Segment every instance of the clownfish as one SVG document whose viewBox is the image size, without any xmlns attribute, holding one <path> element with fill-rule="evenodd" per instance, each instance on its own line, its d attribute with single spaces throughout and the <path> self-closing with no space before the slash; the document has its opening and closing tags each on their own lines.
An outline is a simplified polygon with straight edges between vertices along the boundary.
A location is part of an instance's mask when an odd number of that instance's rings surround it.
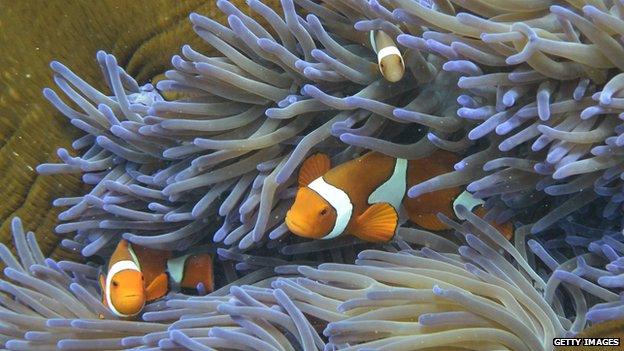
<svg viewBox="0 0 624 351">
<path fill-rule="evenodd" d="M 193 254 L 172 258 L 171 251 L 157 250 L 130 244 L 127 240 L 121 240 L 114 251 L 108 264 L 107 274 L 99 274 L 99 280 L 102 296 L 102 303 L 115 315 L 122 318 L 130 318 L 139 314 L 147 302 L 153 301 L 166 295 L 171 287 L 179 287 L 185 289 L 195 289 L 200 282 L 208 292 L 212 292 L 214 288 L 212 257 L 209 253 Z"/>
<path fill-rule="evenodd" d="M 411 221 L 426 229 L 434 231 L 448 229 L 438 218 L 436 214 L 441 213 L 450 218 L 456 218 L 452 204 L 460 192 L 460 187 L 444 189 L 422 195 L 416 198 L 406 197 L 407 188 L 449 171 L 458 160 L 456 156 L 449 152 L 438 150 L 428 157 L 414 160 L 397 159 L 377 152 L 371 152 L 333 168 L 327 155 L 318 153 L 305 160 L 300 170 L 298 180 L 299 186 L 294 203 L 286 215 L 285 222 L 289 230 L 297 236 L 315 239 L 330 239 L 345 234 L 350 234 L 369 242 L 387 242 L 393 238 L 399 223 L 399 210 L 402 205 Z"/>
<path fill-rule="evenodd" d="M 401 53 L 390 36 L 381 30 L 374 31 L 370 31 L 370 41 L 373 49 L 377 55 L 378 65 L 380 71 L 385 79 L 390 82 L 396 82 L 402 79 L 405 69 L 404 61 Z"/>
</svg>

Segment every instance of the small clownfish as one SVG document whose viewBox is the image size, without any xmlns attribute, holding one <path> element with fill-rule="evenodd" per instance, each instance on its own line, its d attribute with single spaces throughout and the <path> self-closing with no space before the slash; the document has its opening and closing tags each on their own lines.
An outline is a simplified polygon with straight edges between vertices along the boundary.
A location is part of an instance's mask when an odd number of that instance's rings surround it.
<svg viewBox="0 0 624 351">
<path fill-rule="evenodd" d="M 381 30 L 374 30 L 370 32 L 370 39 L 371 45 L 377 56 L 379 69 L 385 79 L 390 82 L 396 82 L 402 79 L 405 69 L 404 61 L 401 53 L 390 36 Z"/>
<path fill-rule="evenodd" d="M 453 203 L 453 207 L 456 217 L 460 219 L 464 219 L 458 213 L 456 209 L 458 205 L 462 205 L 470 211 L 474 211 L 475 214 L 481 218 L 484 218 L 487 213 L 485 207 L 482 206 L 486 203 L 483 200 L 476 198 L 468 191 L 465 191 L 457 197 Z M 513 237 L 514 230 L 512 222 L 508 222 L 502 223 L 494 223 L 490 222 L 494 228 L 498 230 L 505 237 L 509 240 Z"/>
<path fill-rule="evenodd" d="M 422 195 L 416 198 L 406 197 L 406 192 L 409 187 L 450 171 L 459 158 L 447 151 L 438 150 L 428 157 L 414 160 L 397 159 L 377 152 L 370 152 L 356 159 L 344 163 L 332 169 L 329 157 L 324 154 L 315 154 L 304 161 L 299 174 L 299 188 L 293 205 L 287 213 L 285 221 L 289 230 L 297 236 L 315 239 L 330 239 L 345 234 L 350 234 L 369 242 L 387 242 L 393 238 L 399 223 L 399 209 L 402 204 L 410 220 L 423 228 L 435 231 L 449 229 L 436 217 L 439 212 L 450 218 L 456 218 L 452 203 L 461 191 L 459 187 L 444 189 Z"/>
<path fill-rule="evenodd" d="M 173 258 L 170 251 L 159 250 L 133 245 L 125 240 L 121 240 L 112 255 L 108 265 L 107 274 L 100 274 L 99 279 L 103 304 L 115 315 L 122 318 L 132 318 L 139 314 L 146 303 L 162 297 L 168 293 L 170 286 L 186 289 L 195 289 L 201 282 L 208 293 L 214 290 L 214 282 L 212 262 L 212 256 L 207 253 L 199 253 Z"/>
</svg>

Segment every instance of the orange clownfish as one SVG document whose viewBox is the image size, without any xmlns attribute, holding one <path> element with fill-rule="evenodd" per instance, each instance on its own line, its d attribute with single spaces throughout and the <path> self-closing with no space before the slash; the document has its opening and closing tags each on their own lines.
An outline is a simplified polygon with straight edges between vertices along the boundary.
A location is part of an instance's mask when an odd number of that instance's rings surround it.
<svg viewBox="0 0 624 351">
<path fill-rule="evenodd" d="M 299 174 L 299 188 L 293 205 L 286 215 L 286 223 L 290 231 L 301 237 L 320 239 L 329 239 L 347 233 L 369 242 L 387 242 L 393 237 L 399 221 L 398 211 L 402 203 L 410 220 L 423 227 L 432 230 L 441 230 L 447 228 L 437 219 L 437 213 L 441 212 L 448 216 L 453 216 L 452 200 L 459 192 L 459 188 L 444 189 L 414 198 L 405 197 L 407 190 L 410 186 L 446 172 L 458 161 L 454 154 L 444 151 L 436 151 L 430 157 L 413 160 L 398 159 L 376 152 L 370 152 L 356 159 L 344 163 L 332 169 L 329 157 L 324 154 L 315 154 L 304 161 Z"/>
<path fill-rule="evenodd" d="M 380 71 L 385 79 L 390 82 L 396 82 L 402 79 L 405 71 L 405 64 L 401 53 L 390 36 L 381 30 L 374 30 L 370 32 L 370 40 L 372 48 L 377 53 L 378 66 Z"/>
<path fill-rule="evenodd" d="M 438 212 L 455 219 L 453 201 L 461 191 L 459 187 L 444 189 L 422 195 L 416 198 L 407 198 L 406 193 L 408 188 L 438 175 L 449 172 L 458 159 L 455 155 L 449 152 L 438 150 L 428 157 L 412 160 L 398 159 L 376 152 L 370 152 L 356 159 L 344 163 L 332 169 L 329 157 L 324 154 L 315 154 L 304 161 L 299 174 L 299 188 L 293 205 L 287 213 L 285 221 L 289 230 L 297 236 L 316 239 L 330 239 L 345 234 L 350 234 L 368 242 L 387 242 L 394 236 L 399 222 L 399 209 L 402 204 L 410 220 L 423 228 L 430 230 L 443 230 L 448 228 L 437 218 Z"/>
<path fill-rule="evenodd" d="M 130 244 L 127 240 L 121 240 L 112 255 L 108 265 L 107 274 L 100 274 L 99 279 L 103 304 L 115 315 L 122 318 L 130 318 L 139 314 L 146 303 L 162 297 L 168 293 L 170 286 L 178 286 L 185 289 L 195 289 L 199 283 L 203 284 L 207 292 L 211 292 L 214 288 L 214 282 L 212 262 L 212 256 L 207 253 L 201 253 L 172 258 L 171 252 L 151 249 Z"/>
</svg>

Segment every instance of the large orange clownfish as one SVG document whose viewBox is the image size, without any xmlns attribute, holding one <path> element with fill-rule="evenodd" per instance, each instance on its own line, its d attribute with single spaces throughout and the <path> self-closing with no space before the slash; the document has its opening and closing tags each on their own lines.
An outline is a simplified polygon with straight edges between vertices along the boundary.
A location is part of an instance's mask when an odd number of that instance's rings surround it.
<svg viewBox="0 0 624 351">
<path fill-rule="evenodd" d="M 214 290 L 214 282 L 212 256 L 207 253 L 192 254 L 173 258 L 170 251 L 156 250 L 131 244 L 125 240 L 121 240 L 110 258 L 106 275 L 100 274 L 99 279 L 102 295 L 102 302 L 116 317 L 131 318 L 139 314 L 146 303 L 165 296 L 171 287 L 194 290 L 201 282 L 208 293 Z"/>
<path fill-rule="evenodd" d="M 438 175 L 449 172 L 458 159 L 455 155 L 449 152 L 438 150 L 428 157 L 414 160 L 397 159 L 377 152 L 370 152 L 356 159 L 344 163 L 332 169 L 329 157 L 324 154 L 315 154 L 304 161 L 299 174 L 299 188 L 293 205 L 286 215 L 285 223 L 291 232 L 301 237 L 317 239 L 330 239 L 345 234 L 350 234 L 368 242 L 387 242 L 394 236 L 399 222 L 399 210 L 402 204 L 410 220 L 423 228 L 431 230 L 442 230 L 447 228 L 437 217 L 438 212 L 455 219 L 453 204 L 461 190 L 458 186 L 421 195 L 415 199 L 405 196 L 408 188 Z M 482 217 L 486 212 L 479 207 L 477 214 Z M 468 207 L 473 209 L 476 205 Z"/>
</svg>

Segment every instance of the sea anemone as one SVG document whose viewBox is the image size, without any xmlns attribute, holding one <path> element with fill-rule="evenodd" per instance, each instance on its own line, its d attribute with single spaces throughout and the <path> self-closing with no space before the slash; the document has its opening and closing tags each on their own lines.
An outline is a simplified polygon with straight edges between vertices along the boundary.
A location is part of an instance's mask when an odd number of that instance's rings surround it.
<svg viewBox="0 0 624 351">
<path fill-rule="evenodd" d="M 157 315 L 161 319 L 167 314 L 171 320 L 177 315 L 193 316 L 192 310 L 182 309 L 165 312 L 158 312 L 168 307 L 175 307 L 175 302 L 170 303 L 165 300 L 146 306 L 144 317 L 145 322 L 117 320 L 101 302 L 97 279 L 98 268 L 94 265 L 63 261 L 58 262 L 44 257 L 32 232 L 24 233 L 20 218 L 13 218 L 12 225 L 14 242 L 18 255 L 17 259 L 4 244 L 0 244 L 0 258 L 6 266 L 4 273 L 10 281 L 0 280 L 0 343 L 6 348 L 12 350 L 106 350 L 127 348 L 139 340 L 149 340 L 142 343 L 150 344 L 148 335 L 167 332 L 168 324 L 150 322 L 150 315 Z M 273 275 L 272 271 L 264 269 L 235 282 L 239 285 L 257 283 Z M 227 288 L 218 290 L 207 297 L 211 302 L 202 303 L 203 308 L 215 307 L 217 303 L 227 301 Z M 217 325 L 227 327 L 235 322 L 226 314 L 208 320 L 218 320 Z M 167 299 L 174 299 L 176 295 L 169 295 Z"/>
<path fill-rule="evenodd" d="M 217 6 L 228 15 L 229 28 L 196 13 L 190 16 L 195 32 L 221 53 L 223 57 L 207 57 L 187 46 L 182 47 L 182 56 L 173 56 L 172 63 L 175 69 L 165 73 L 166 79 L 141 87 L 119 67 L 113 56 L 100 52 L 97 57 L 113 95 L 107 96 L 97 91 L 60 63 L 52 62 L 56 84 L 77 107 L 70 107 L 52 90 L 46 89 L 43 94 L 78 127 L 88 134 L 72 144 L 77 149 L 88 149 L 81 157 L 73 157 L 63 148 L 58 153 L 64 164 L 45 164 L 38 167 L 40 173 L 74 172 L 83 173 L 83 181 L 95 186 L 89 194 L 80 197 L 57 199 L 56 206 L 72 206 L 58 217 L 65 222 L 57 227 L 57 232 L 78 234 L 64 243 L 89 256 L 114 243 L 120 234 L 133 243 L 150 247 L 184 249 L 214 231 L 213 240 L 245 249 L 267 237 L 275 239 L 287 233 L 283 218 L 294 194 L 293 176 L 298 166 L 312 149 L 328 152 L 338 163 L 352 158 L 366 148 L 398 157 L 413 159 L 427 155 L 438 146 L 458 150 L 466 143 L 442 141 L 462 129 L 462 122 L 455 114 L 455 104 L 444 104 L 457 98 L 457 74 L 441 70 L 442 60 L 433 54 L 427 60 L 415 49 L 405 59 L 410 76 L 395 84 L 387 83 L 377 70 L 374 54 L 367 46 L 368 30 L 384 28 L 396 35 L 401 29 L 377 16 L 386 14 L 380 6 L 345 4 L 323 7 L 309 1 L 298 1 L 299 5 L 310 13 L 304 19 L 298 16 L 293 1 L 282 1 L 283 18 L 259 1 L 249 1 L 250 9 L 271 24 L 272 34 L 227 1 L 218 1 Z M 363 32 L 351 31 L 353 19 L 366 17 L 355 25 Z M 217 214 L 224 218 L 221 228 L 216 231 Z M 160 95 L 177 96 L 176 100 L 164 101 Z M 396 144 L 397 138 L 411 143 Z"/>
<path fill-rule="evenodd" d="M 282 1 L 283 17 L 259 1 L 248 1 L 251 11 L 271 24 L 270 32 L 226 0 L 216 4 L 228 17 L 229 28 L 196 13 L 190 16 L 195 32 L 224 56 L 207 57 L 187 46 L 171 60 L 175 69 L 165 73 L 166 79 L 141 87 L 120 68 L 113 57 L 100 51 L 97 58 L 114 95 L 109 98 L 91 87 L 58 62 L 52 64 L 57 84 L 81 110 L 70 109 L 51 89 L 43 92 L 75 125 L 90 134 L 74 142 L 76 149 L 90 147 L 83 157 L 71 157 L 65 149 L 58 150 L 64 165 L 41 165 L 39 172 L 84 172 L 83 181 L 98 186 L 86 197 L 57 200 L 58 205 L 74 205 L 59 218 L 68 222 L 56 228 L 61 232 L 80 231 L 73 244 L 89 256 L 108 244 L 120 231 L 129 241 L 146 246 L 185 248 L 203 238 L 203 230 L 216 221 L 217 214 L 226 219 L 212 240 L 245 249 L 267 237 L 275 239 L 288 232 L 282 220 L 293 195 L 293 172 L 312 149 L 328 152 L 338 162 L 349 159 L 366 149 L 408 159 L 424 157 L 437 147 L 461 153 L 474 144 L 473 151 L 450 172 L 414 186 L 408 193 L 412 198 L 435 190 L 464 185 L 478 197 L 487 198 L 494 218 L 501 223 L 537 203 L 553 208 L 546 216 L 538 217 L 531 232 L 538 233 L 587 203 L 604 204 L 603 216 L 618 219 L 620 161 L 617 95 L 622 78 L 614 73 L 619 45 L 610 35 L 617 34 L 614 17 L 593 6 L 583 6 L 585 17 L 561 6 L 537 7 L 529 20 L 523 4 L 511 6 L 464 5 L 467 12 L 440 4 L 402 1 L 327 3 L 325 7 L 310 1 L 295 2 L 309 15 L 300 18 L 292 1 Z M 385 81 L 378 71 L 366 35 L 371 29 L 388 32 L 405 48 L 406 78 L 393 85 Z M 164 102 L 159 93 L 179 98 Z M 596 35 L 598 26 L 606 31 Z"/>
<path fill-rule="evenodd" d="M 574 300 L 563 299 L 561 294 L 548 294 L 552 285 L 541 278 L 526 260 L 524 244 L 515 247 L 490 225 L 461 206 L 459 212 L 469 220 L 461 224 L 444 217 L 440 219 L 455 228 L 460 246 L 431 232 L 429 246 L 415 249 L 402 239 L 386 250 L 365 250 L 359 253 L 355 264 L 325 263 L 315 267 L 291 264 L 259 269 L 208 295 L 196 297 L 173 293 L 147 306 L 140 322 L 116 320 L 99 300 L 96 285 L 96 269 L 94 265 L 44 259 L 32 233 L 25 234 L 18 218 L 12 221 L 17 258 L 4 246 L 0 246 L 0 257 L 7 266 L 4 273 L 13 282 L 1 281 L 0 315 L 3 321 L 0 335 L 6 348 L 13 350 L 53 349 L 57 347 L 62 350 L 141 348 L 209 350 L 213 349 L 304 350 L 353 349 L 406 350 L 417 343 L 427 348 L 475 345 L 492 347 L 519 350 L 549 350 L 554 338 L 582 328 L 585 322 L 582 312 L 584 299 L 581 294 Z M 570 307 L 570 300 L 582 304 Z"/>
<path fill-rule="evenodd" d="M 608 321 L 624 319 L 624 303 L 622 296 L 624 285 L 621 274 L 623 273 L 621 256 L 624 252 L 624 239 L 622 231 L 613 231 L 588 227 L 568 219 L 559 223 L 564 232 L 564 236 L 542 238 L 529 240 L 528 244 L 531 249 L 541 260 L 548 269 L 550 277 L 546 289 L 546 294 L 550 296 L 561 286 L 575 287 L 585 292 L 588 303 L 583 312 L 589 322 L 594 324 Z"/>
<path fill-rule="evenodd" d="M 551 348 L 551 338 L 580 332 L 588 323 L 621 318 L 620 238 L 609 231 L 621 229 L 623 127 L 621 123 L 624 56 L 620 35 L 624 34 L 621 3 L 608 1 L 582 6 L 572 0 L 567 8 L 544 1 L 340 1 L 282 0 L 279 12 L 259 1 L 249 0 L 250 16 L 226 0 L 215 3 L 227 17 L 227 26 L 198 14 L 189 15 L 195 32 L 221 55 L 209 57 L 185 44 L 162 80 L 140 86 L 108 53 L 98 52 L 97 59 L 111 93 L 100 92 L 58 61 L 51 64 L 56 83 L 66 98 L 46 88 L 43 95 L 86 134 L 71 145 L 82 154 L 74 157 L 65 148 L 57 151 L 62 163 L 39 165 L 39 173 L 80 173 L 84 182 L 93 186 L 87 195 L 56 199 L 54 205 L 70 207 L 59 215 L 58 234 L 74 234 L 62 244 L 87 256 L 106 256 L 121 237 L 137 245 L 180 251 L 210 241 L 217 243 L 229 284 L 239 277 L 233 267 L 250 274 L 206 297 L 174 294 L 146 308 L 143 322 L 93 320 L 101 311 L 94 279 L 97 266 L 44 260 L 31 235 L 24 236 L 17 221 L 13 223 L 21 264 L 4 249 L 0 250 L 11 282 L 2 289 L 14 297 L 1 300 L 8 323 L 2 334 L 8 348 L 48 347 L 83 348 L 86 343 L 66 328 L 80 328 L 102 348 L 222 348 L 227 341 L 242 349 L 401 349 L 418 341 L 431 347 L 457 347 L 488 339 L 492 348 L 538 350 Z M 441 189 L 463 187 L 486 201 L 486 221 L 458 206 L 463 223 L 441 216 L 454 233 L 439 234 L 408 227 L 399 228 L 395 241 L 358 253 L 367 247 L 352 237 L 311 243 L 288 237 L 284 217 L 296 192 L 295 171 L 308 154 L 325 151 L 336 165 L 372 150 L 396 157 L 417 160 L 438 148 L 465 156 L 451 171 L 411 187 L 410 198 Z M 406 68 L 404 79 L 390 84 L 380 73 L 369 40 L 370 30 L 386 32 L 401 48 Z M 607 220 L 590 235 L 570 239 L 566 216 L 581 213 L 590 221 Z M 516 220 L 514 246 L 487 223 Z M 71 302 L 46 306 L 35 298 L 45 299 Z M 525 248 L 526 236 L 539 233 L 538 237 Z M 596 217 L 587 205 L 601 210 Z"/>
<path fill-rule="evenodd" d="M 452 7 L 432 9 L 421 2 L 392 1 L 402 7 L 393 12 L 399 17 L 412 16 L 431 24 L 436 29 L 423 32 L 420 36 L 409 34 L 398 35 L 397 40 L 403 45 L 443 56 L 447 59 L 444 68 L 462 73 L 457 85 L 466 92 L 457 101 L 461 105 L 456 114 L 474 124 L 467 136 L 469 140 L 486 140 L 484 151 L 470 156 L 458 164 L 460 172 L 476 169 L 484 173 L 470 175 L 473 181 L 466 188 L 477 196 L 504 203 L 508 207 L 501 220 L 512 216 L 551 197 L 552 209 L 547 215 L 538 217 L 532 229 L 533 234 L 540 232 L 576 210 L 590 203 L 604 207 L 602 216 L 621 224 L 621 182 L 622 160 L 619 148 L 624 142 L 617 100 L 623 83 L 621 71 L 624 66 L 620 57 L 623 49 L 619 41 L 622 4 L 616 1 L 584 6 L 572 2 L 570 7 L 551 5 L 549 1 L 478 3 L 462 3 L 465 12 L 456 12 Z M 421 183 L 411 194 L 420 189 L 430 190 L 430 186 Z"/>
</svg>

